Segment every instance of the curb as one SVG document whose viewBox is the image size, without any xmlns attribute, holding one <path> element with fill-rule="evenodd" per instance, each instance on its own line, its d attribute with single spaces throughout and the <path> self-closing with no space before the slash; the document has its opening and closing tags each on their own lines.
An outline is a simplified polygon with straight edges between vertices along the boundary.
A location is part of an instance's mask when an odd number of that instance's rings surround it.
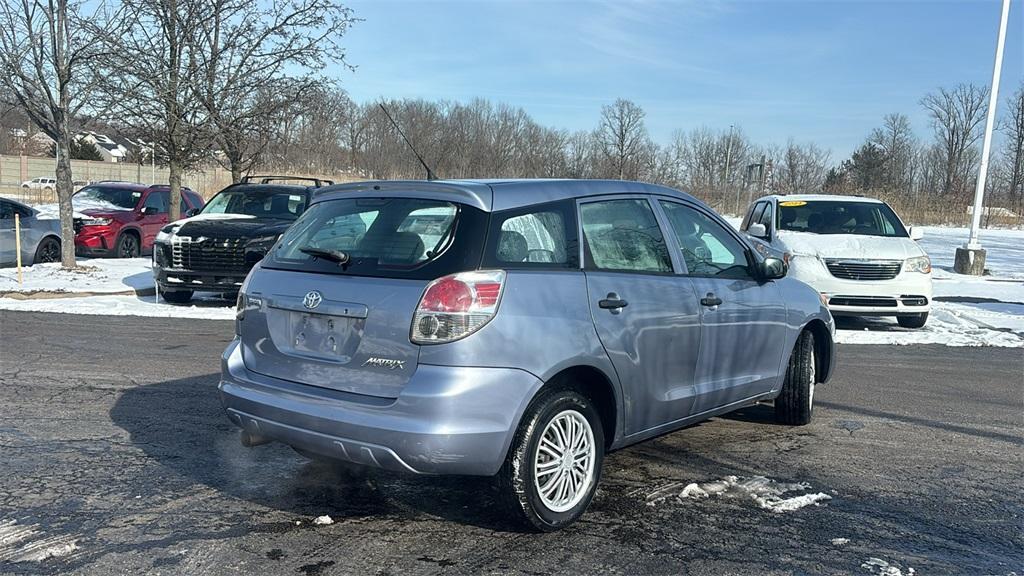
<svg viewBox="0 0 1024 576">
<path fill-rule="evenodd" d="M 144 288 L 139 290 L 134 289 L 112 292 L 92 292 L 88 291 L 78 292 L 61 292 L 40 290 L 38 291 L 14 291 L 0 292 L 0 298 L 7 298 L 15 300 L 42 300 L 86 297 L 97 296 L 152 296 L 156 294 L 156 288 Z"/>
</svg>

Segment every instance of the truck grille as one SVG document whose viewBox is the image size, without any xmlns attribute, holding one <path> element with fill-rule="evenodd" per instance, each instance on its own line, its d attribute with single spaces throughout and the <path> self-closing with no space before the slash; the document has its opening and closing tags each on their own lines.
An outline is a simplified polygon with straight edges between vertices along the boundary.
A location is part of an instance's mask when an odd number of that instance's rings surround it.
<svg viewBox="0 0 1024 576">
<path fill-rule="evenodd" d="M 902 260 L 856 260 L 826 259 L 825 263 L 831 274 L 837 278 L 853 280 L 891 280 L 899 274 L 902 266 Z"/>
<path fill-rule="evenodd" d="M 194 242 L 191 238 L 177 236 L 172 239 L 171 259 L 173 267 L 192 270 L 231 272 L 245 272 L 248 268 L 245 261 L 244 245 L 248 240 L 243 238 L 205 238 L 198 242 Z"/>
</svg>

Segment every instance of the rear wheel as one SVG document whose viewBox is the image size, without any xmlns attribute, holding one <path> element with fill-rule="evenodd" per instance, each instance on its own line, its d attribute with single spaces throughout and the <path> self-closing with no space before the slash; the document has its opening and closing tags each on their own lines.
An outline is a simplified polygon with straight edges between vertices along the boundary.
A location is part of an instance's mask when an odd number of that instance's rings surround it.
<svg viewBox="0 0 1024 576">
<path fill-rule="evenodd" d="M 179 304 L 189 303 L 193 295 L 193 291 L 169 291 L 162 293 L 164 300 L 170 303 Z"/>
<path fill-rule="evenodd" d="M 532 402 L 523 417 L 498 478 L 501 494 L 511 512 L 521 521 L 538 530 L 548 532 L 564 528 L 578 519 L 589 506 L 599 482 L 604 453 L 604 437 L 599 415 L 590 399 L 574 391 L 562 389 L 545 392 Z"/>
<path fill-rule="evenodd" d="M 897 322 L 901 327 L 914 329 L 921 328 L 927 323 L 928 313 L 921 313 L 921 314 L 897 316 Z"/>
<path fill-rule="evenodd" d="M 809 331 L 805 330 L 799 336 L 791 356 L 780 395 L 776 398 L 774 403 L 776 420 L 781 423 L 792 425 L 804 425 L 809 423 L 812 417 L 816 375 L 816 357 L 814 351 L 814 335 Z"/>
<path fill-rule="evenodd" d="M 125 233 L 118 238 L 116 245 L 115 256 L 121 258 L 137 258 L 140 254 L 140 243 L 138 237 L 131 233 Z"/>
<path fill-rule="evenodd" d="M 56 262 L 60 261 L 61 257 L 61 252 L 60 243 L 56 238 L 50 237 L 46 237 L 39 243 L 33 260 L 33 264 Z"/>
</svg>

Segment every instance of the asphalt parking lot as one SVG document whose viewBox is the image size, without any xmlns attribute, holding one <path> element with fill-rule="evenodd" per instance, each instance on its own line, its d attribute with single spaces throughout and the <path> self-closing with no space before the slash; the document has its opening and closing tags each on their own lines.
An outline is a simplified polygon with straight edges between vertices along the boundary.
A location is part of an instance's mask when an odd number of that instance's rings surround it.
<svg viewBox="0 0 1024 576">
<path fill-rule="evenodd" d="M 232 333 L 231 322 L 0 312 L 0 573 L 163 574 L 836 574 L 910 574 L 1021 574 L 1024 570 L 1024 465 L 1021 428 L 1024 409 L 1024 355 L 1020 349 L 952 348 L 941 346 L 843 346 L 834 381 L 818 390 L 815 422 L 799 429 L 775 425 L 768 406 L 755 407 L 610 454 L 598 498 L 580 523 L 563 532 L 545 535 L 521 532 L 509 525 L 495 502 L 488 479 L 411 477 L 311 463 L 280 444 L 244 449 L 218 406 L 216 391 L 219 355 Z M 741 497 L 677 498 L 681 486 L 732 476 L 801 484 L 832 499 L 791 512 L 772 513 Z M 313 519 L 328 514 L 334 523 L 318 526 Z"/>
</svg>

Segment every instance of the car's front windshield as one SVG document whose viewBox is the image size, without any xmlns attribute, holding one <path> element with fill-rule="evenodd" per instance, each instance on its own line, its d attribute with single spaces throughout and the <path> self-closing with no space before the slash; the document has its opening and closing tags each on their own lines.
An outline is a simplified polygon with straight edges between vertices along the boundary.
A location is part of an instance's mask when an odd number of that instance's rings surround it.
<svg viewBox="0 0 1024 576">
<path fill-rule="evenodd" d="M 249 190 L 226 190 L 218 194 L 208 202 L 202 210 L 202 214 L 234 214 L 264 218 L 288 220 L 295 220 L 304 210 L 306 206 L 306 195 L 292 191 L 270 190 Z"/>
<path fill-rule="evenodd" d="M 73 205 L 76 210 L 91 209 L 130 210 L 135 208 L 142 195 L 141 191 L 120 187 L 90 186 L 82 189 L 73 196 Z"/>
<path fill-rule="evenodd" d="M 788 231 L 805 232 L 819 234 L 847 234 L 892 237 L 907 237 L 908 233 L 888 204 L 878 202 L 850 201 L 820 201 L 784 200 L 779 202 L 778 220 L 778 229 Z"/>
</svg>

